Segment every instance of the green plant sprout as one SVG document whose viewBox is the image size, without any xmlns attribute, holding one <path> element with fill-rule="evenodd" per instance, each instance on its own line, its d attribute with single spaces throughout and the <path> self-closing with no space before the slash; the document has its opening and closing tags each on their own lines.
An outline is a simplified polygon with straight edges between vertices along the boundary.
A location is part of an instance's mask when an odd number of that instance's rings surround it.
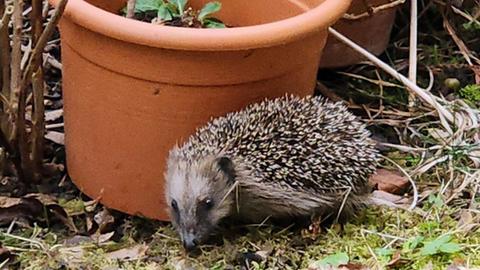
<svg viewBox="0 0 480 270">
<path fill-rule="evenodd" d="M 218 19 L 211 16 L 214 13 L 218 12 L 221 8 L 221 3 L 217 1 L 210 2 L 204 5 L 202 9 L 198 10 L 195 10 L 191 7 L 187 7 L 188 0 L 137 0 L 135 6 L 135 14 L 156 12 L 156 16 L 152 21 L 152 23 L 171 26 L 197 28 L 225 28 L 226 26 L 223 22 Z M 126 14 L 126 7 L 121 10 L 124 15 Z"/>
<path fill-rule="evenodd" d="M 472 104 L 475 104 L 480 102 L 480 85 L 478 84 L 470 84 L 460 89 L 460 96 Z"/>
</svg>

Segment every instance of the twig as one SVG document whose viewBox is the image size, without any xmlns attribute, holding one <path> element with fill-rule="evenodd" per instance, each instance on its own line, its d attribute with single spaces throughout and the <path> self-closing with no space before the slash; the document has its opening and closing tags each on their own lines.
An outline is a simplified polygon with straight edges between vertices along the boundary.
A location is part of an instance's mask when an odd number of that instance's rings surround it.
<svg viewBox="0 0 480 270">
<path fill-rule="evenodd" d="M 408 76 L 410 81 L 416 84 L 417 76 L 417 35 L 418 37 L 417 29 L 418 31 L 417 21 L 418 11 L 417 0 L 410 0 L 411 7 L 410 22 L 410 29 L 409 52 L 409 71 Z M 409 110 L 413 110 L 415 108 L 416 98 L 414 93 L 411 90 L 409 94 L 408 106 Z"/>
<path fill-rule="evenodd" d="M 375 7 L 370 7 L 368 11 L 362 13 L 357 15 L 353 14 L 348 14 L 343 15 L 343 19 L 350 20 L 356 20 L 367 17 L 371 16 L 375 14 L 384 10 L 390 9 L 402 4 L 405 3 L 405 0 L 396 0 L 396 1 Z"/>
<path fill-rule="evenodd" d="M 4 97 L 9 98 L 10 88 L 10 71 L 9 67 L 10 63 L 10 44 L 9 39 L 8 24 L 10 20 L 13 13 L 13 6 L 8 5 L 4 7 L 3 15 L 0 22 L 0 60 L 1 74 L 2 78 L 0 80 L 2 82 L 2 86 L 0 90 Z M 4 119 L 0 119 L 2 120 L 2 127 L 4 127 Z M 2 105 L 0 108 L 4 108 Z"/>
<path fill-rule="evenodd" d="M 30 20 L 31 18 L 32 32 L 32 44 L 36 44 L 41 34 L 43 26 L 43 21 L 42 10 L 43 6 L 42 4 L 43 0 L 32 0 L 32 10 Z"/>
<path fill-rule="evenodd" d="M 449 22 L 445 14 L 442 14 L 443 18 L 443 23 L 445 28 L 450 35 L 464 57 L 467 62 L 470 66 L 473 66 L 472 59 L 473 59 L 478 63 L 476 64 L 480 64 L 480 60 L 474 56 L 472 54 L 468 48 L 463 41 L 458 36 Z"/>
<path fill-rule="evenodd" d="M 128 0 L 127 5 L 127 12 L 126 17 L 129 18 L 133 18 L 135 14 L 135 10 L 136 0 Z"/>
<path fill-rule="evenodd" d="M 9 137 L 9 141 L 13 141 L 16 136 L 17 128 L 19 124 L 16 119 L 18 112 L 18 104 L 20 96 L 21 88 L 21 57 L 22 59 L 21 50 L 21 37 L 23 25 L 23 18 L 22 13 L 24 4 L 23 0 L 14 1 L 13 22 L 13 32 L 12 43 L 13 41 L 11 56 L 11 61 L 10 65 L 11 69 L 11 87 L 10 101 L 11 111 L 10 115 L 11 119 L 11 123 L 13 123 L 13 127 L 10 132 Z"/>
<path fill-rule="evenodd" d="M 26 68 L 23 74 L 23 79 L 24 87 L 26 87 L 28 83 L 28 80 L 41 64 L 42 60 L 43 51 L 49 39 L 55 30 L 55 28 L 64 12 L 65 8 L 67 4 L 68 0 L 61 0 L 58 5 L 55 9 L 54 14 L 51 19 L 48 23 L 40 37 L 32 52 L 32 54 L 30 58 Z"/>
<path fill-rule="evenodd" d="M 44 87 L 43 72 L 41 67 L 39 67 L 38 71 L 33 74 L 32 82 L 33 96 L 32 133 L 31 131 L 31 135 L 32 145 L 31 147 L 33 171 L 33 180 L 38 183 L 40 181 L 43 162 L 43 156 L 44 134 L 45 130 L 44 115 Z"/>
</svg>

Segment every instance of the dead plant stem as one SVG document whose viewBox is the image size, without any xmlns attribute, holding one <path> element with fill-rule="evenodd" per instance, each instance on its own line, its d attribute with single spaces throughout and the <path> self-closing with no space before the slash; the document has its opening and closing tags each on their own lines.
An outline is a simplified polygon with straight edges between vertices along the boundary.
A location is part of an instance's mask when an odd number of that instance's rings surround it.
<svg viewBox="0 0 480 270">
<path fill-rule="evenodd" d="M 17 135 L 18 128 L 19 124 L 17 119 L 19 103 L 19 99 L 21 94 L 21 61 L 22 57 L 21 46 L 21 38 L 23 26 L 23 15 L 22 15 L 24 4 L 24 0 L 14 0 L 13 23 L 13 30 L 11 60 L 10 66 L 11 78 L 10 109 L 11 107 L 10 116 L 10 120 L 13 126 L 10 131 L 9 137 L 9 141 L 14 141 Z"/>
<path fill-rule="evenodd" d="M 10 71 L 9 67 L 10 63 L 10 47 L 8 25 L 9 22 L 13 13 L 13 6 L 7 5 L 4 9 L 3 15 L 0 22 L 0 59 L 1 73 L 2 79 L 1 77 L 2 86 L 0 90 L 4 97 L 9 98 L 10 86 Z M 3 104 L 2 107 L 5 108 L 4 106 L 8 104 Z"/>
<path fill-rule="evenodd" d="M 32 0 L 32 10 L 30 15 L 32 28 L 31 34 L 32 32 L 32 43 L 34 47 L 38 40 L 40 36 L 42 31 L 43 25 L 42 8 L 43 10 L 43 0 Z"/>
<path fill-rule="evenodd" d="M 346 37 L 330 27 L 329 31 L 333 36 L 359 53 L 389 74 L 401 82 L 405 85 L 425 102 L 437 110 L 437 112 L 442 122 L 442 125 L 448 132 L 453 133 L 451 128 L 445 120 L 445 119 L 452 123 L 455 121 L 453 114 L 450 112 L 440 104 L 438 102 L 436 98 L 430 93 L 421 88 L 404 76 L 369 52 Z"/>
<path fill-rule="evenodd" d="M 409 51 L 409 72 L 408 74 L 409 80 L 416 84 L 417 76 L 417 48 L 418 26 L 418 9 L 417 0 L 410 0 L 411 7 L 410 22 L 410 28 Z M 410 90 L 409 94 L 408 107 L 410 111 L 414 110 L 416 103 L 416 98 L 414 92 Z"/>
<path fill-rule="evenodd" d="M 32 81 L 33 97 L 32 129 L 31 136 L 32 141 L 32 145 L 31 154 L 32 152 L 33 178 L 34 182 L 38 182 L 41 180 L 41 176 L 43 160 L 44 130 L 45 132 L 44 111 L 44 88 L 43 71 L 40 67 L 33 75 Z"/>
<path fill-rule="evenodd" d="M 127 12 L 126 17 L 129 18 L 133 18 L 135 14 L 135 10 L 136 0 L 128 0 L 127 5 Z"/>
<path fill-rule="evenodd" d="M 64 12 L 68 0 L 61 0 L 58 4 L 51 19 L 40 36 L 37 43 L 34 48 L 32 52 L 31 56 L 25 70 L 23 74 L 23 80 L 25 88 L 28 83 L 29 79 L 32 75 L 38 68 L 42 62 L 43 51 L 49 39 L 55 30 L 55 28 Z"/>
</svg>

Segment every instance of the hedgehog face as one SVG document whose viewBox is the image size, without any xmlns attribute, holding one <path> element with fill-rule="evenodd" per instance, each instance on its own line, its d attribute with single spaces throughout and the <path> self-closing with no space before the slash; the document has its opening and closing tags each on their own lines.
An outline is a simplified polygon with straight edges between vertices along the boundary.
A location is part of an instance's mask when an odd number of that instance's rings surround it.
<svg viewBox="0 0 480 270">
<path fill-rule="evenodd" d="M 231 190 L 235 180 L 235 172 L 232 161 L 228 158 L 224 157 L 209 157 L 186 161 L 171 155 L 168 162 L 168 166 L 166 176 L 167 187 L 166 196 L 171 221 L 176 230 L 179 234 L 186 250 L 190 251 L 196 248 L 200 244 L 208 239 L 220 221 L 222 219 L 230 214 L 234 201 L 233 194 Z"/>
</svg>

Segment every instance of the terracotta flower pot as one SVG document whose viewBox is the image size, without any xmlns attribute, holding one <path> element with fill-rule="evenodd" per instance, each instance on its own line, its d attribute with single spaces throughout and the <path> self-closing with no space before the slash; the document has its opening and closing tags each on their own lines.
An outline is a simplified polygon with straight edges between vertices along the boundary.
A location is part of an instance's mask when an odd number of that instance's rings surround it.
<svg viewBox="0 0 480 270">
<path fill-rule="evenodd" d="M 222 0 L 223 7 L 217 16 L 227 23 L 238 27 L 226 29 L 194 29 L 160 26 L 124 18 L 115 14 L 127 1 L 117 0 L 70 0 L 60 24 L 62 47 L 64 106 L 67 160 L 69 174 L 82 191 L 93 198 L 98 198 L 109 207 L 132 214 L 166 220 L 163 189 L 165 161 L 169 150 L 175 143 L 184 141 L 198 126 L 206 123 L 210 118 L 240 109 L 248 104 L 290 93 L 304 96 L 313 92 L 321 53 L 326 41 L 326 28 L 334 23 L 349 8 L 350 0 Z M 208 1 L 192 0 L 192 6 L 197 8 Z M 59 0 L 49 0 L 55 5 Z"/>
<path fill-rule="evenodd" d="M 375 55 L 379 55 L 384 52 L 388 45 L 395 18 L 395 15 L 398 5 L 391 0 L 353 0 L 350 8 L 347 13 L 351 17 L 350 19 L 342 18 L 332 27 L 344 35 L 348 37 Z M 333 37 L 329 37 L 320 63 L 320 68 L 332 68 L 346 66 L 358 63 L 364 60 L 360 55 Z M 362 16 L 367 14 L 369 7 L 379 8 L 380 11 L 367 16 Z M 391 6 L 384 6 L 390 2 Z"/>
</svg>

